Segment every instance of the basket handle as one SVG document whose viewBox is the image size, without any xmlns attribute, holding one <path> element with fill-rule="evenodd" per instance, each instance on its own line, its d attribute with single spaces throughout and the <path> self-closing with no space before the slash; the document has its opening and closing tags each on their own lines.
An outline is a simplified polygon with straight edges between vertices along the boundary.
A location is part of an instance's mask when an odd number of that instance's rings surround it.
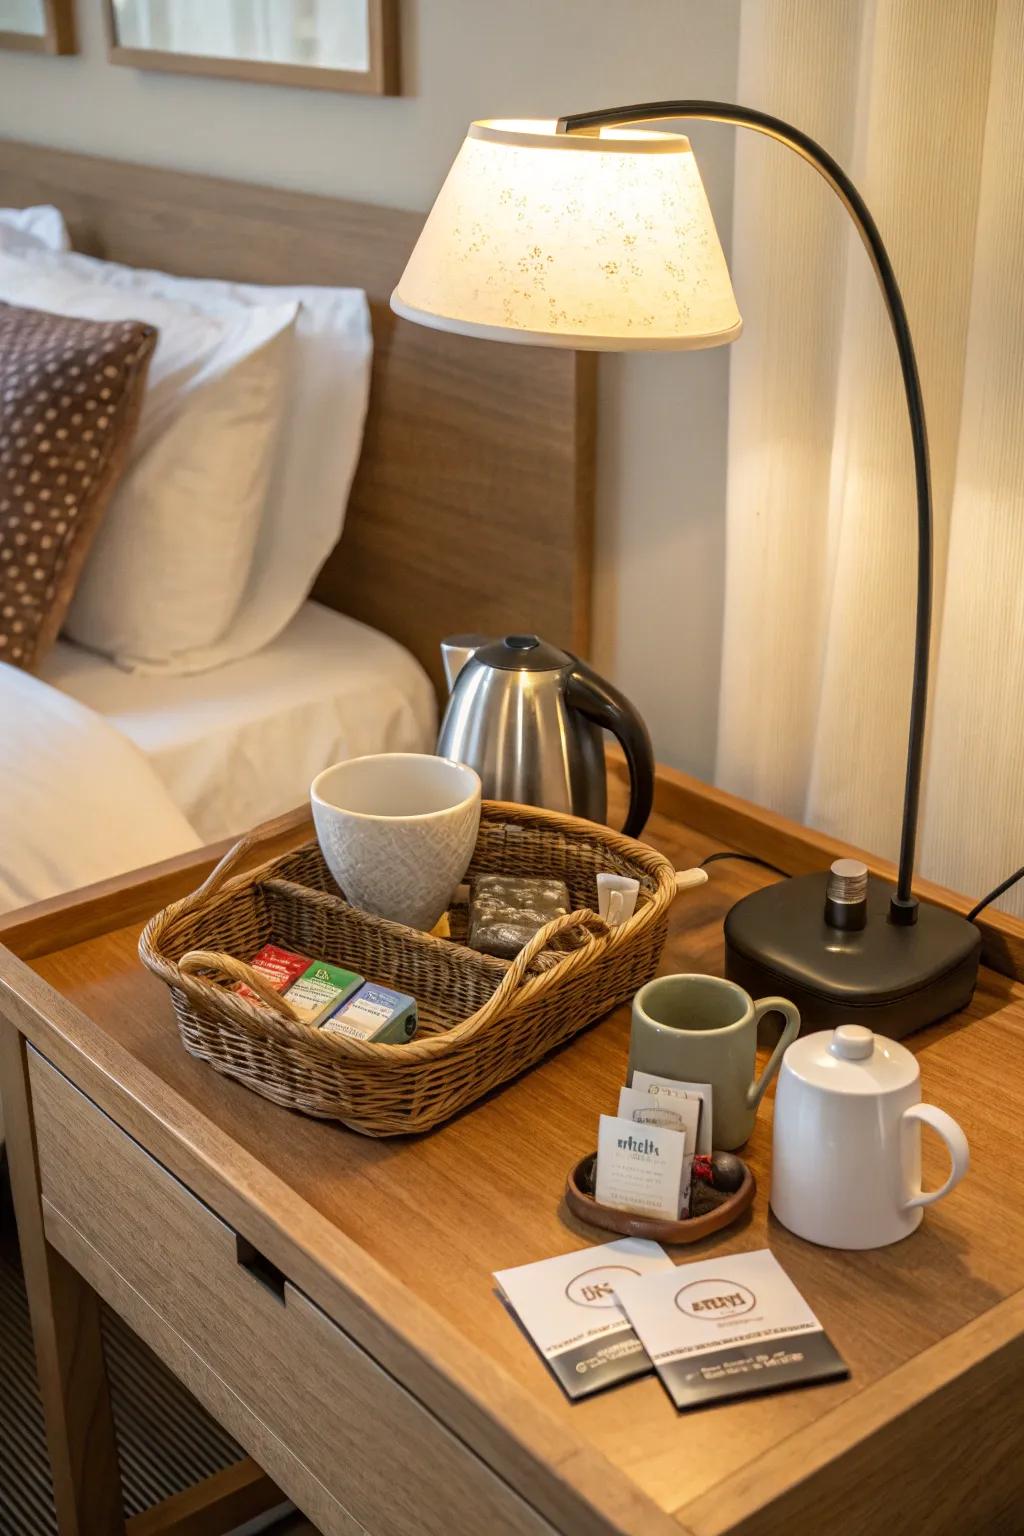
<svg viewBox="0 0 1024 1536">
<path fill-rule="evenodd" d="M 608 936 L 612 931 L 604 919 L 589 909 L 580 909 L 555 918 L 535 934 L 520 951 L 491 997 L 473 1017 L 473 1033 L 503 1010 L 523 981 L 530 965 L 556 935 L 571 928 L 588 929 L 592 939 Z M 588 944 L 567 952 L 561 960 L 560 966 L 574 969 L 587 954 Z"/>
<path fill-rule="evenodd" d="M 700 866 L 696 866 L 685 870 L 677 871 L 675 875 L 675 897 L 688 890 L 702 885 L 708 882 L 709 877 L 706 869 Z"/>
<path fill-rule="evenodd" d="M 265 821 L 240 838 L 223 856 L 203 882 L 188 899 L 190 905 L 198 904 L 215 895 L 235 872 L 253 849 L 279 835 L 296 829 L 295 812 L 288 812 L 278 817 Z"/>
<path fill-rule="evenodd" d="M 193 950 L 185 954 L 178 962 L 178 969 L 219 998 L 220 990 L 199 972 L 206 970 L 216 970 L 235 980 L 246 983 L 274 1013 L 290 1022 L 301 1022 L 291 1005 L 277 992 L 250 966 L 234 957 L 224 953 L 205 950 Z"/>
</svg>

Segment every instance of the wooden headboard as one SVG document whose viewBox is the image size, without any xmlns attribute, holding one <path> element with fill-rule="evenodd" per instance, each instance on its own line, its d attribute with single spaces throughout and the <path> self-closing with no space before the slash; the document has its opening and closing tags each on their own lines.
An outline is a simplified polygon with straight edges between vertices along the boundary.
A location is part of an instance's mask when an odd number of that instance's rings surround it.
<svg viewBox="0 0 1024 1536">
<path fill-rule="evenodd" d="M 371 400 L 362 453 L 342 538 L 321 571 L 313 596 L 396 637 L 415 654 L 439 684 L 438 640 L 449 632 L 528 630 L 585 653 L 588 646 L 592 542 L 595 373 L 593 355 L 469 340 L 414 326 L 391 315 L 387 301 L 423 221 L 417 214 L 114 161 L 0 140 L 0 207 L 52 202 L 63 211 L 76 248 L 111 260 L 192 276 L 215 276 L 241 281 L 359 286 L 370 296 L 375 346 Z"/>
</svg>

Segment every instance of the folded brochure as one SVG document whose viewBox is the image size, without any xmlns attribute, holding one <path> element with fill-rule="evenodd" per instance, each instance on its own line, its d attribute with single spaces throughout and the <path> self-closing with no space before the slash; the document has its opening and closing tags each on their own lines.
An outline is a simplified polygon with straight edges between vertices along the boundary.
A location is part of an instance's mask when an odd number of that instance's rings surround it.
<svg viewBox="0 0 1024 1536">
<path fill-rule="evenodd" d="M 688 1409 L 758 1393 L 845 1377 L 850 1373 L 812 1310 L 768 1249 L 684 1264 L 662 1273 L 623 1275 L 616 1284 L 616 1295 L 677 1409 Z"/>
<path fill-rule="evenodd" d="M 570 1399 L 577 1399 L 650 1372 L 652 1364 L 616 1300 L 618 1286 L 626 1279 L 636 1284 L 663 1271 L 675 1271 L 672 1261 L 658 1244 L 644 1239 L 625 1239 L 494 1273 L 499 1290 Z"/>
</svg>

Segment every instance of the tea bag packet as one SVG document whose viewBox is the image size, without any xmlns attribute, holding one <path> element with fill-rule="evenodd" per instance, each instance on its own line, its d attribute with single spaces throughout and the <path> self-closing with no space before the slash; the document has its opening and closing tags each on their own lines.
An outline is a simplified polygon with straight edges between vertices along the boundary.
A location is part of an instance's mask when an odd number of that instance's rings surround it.
<svg viewBox="0 0 1024 1536">
<path fill-rule="evenodd" d="M 272 944 L 266 944 L 247 962 L 250 966 L 268 986 L 277 992 L 284 993 L 307 969 L 311 963 L 309 958 L 284 949 Z M 266 1006 L 261 998 L 246 982 L 236 981 L 232 989 L 247 1001 L 259 1007 Z"/>
<path fill-rule="evenodd" d="M 688 1210 L 692 1167 L 692 1147 L 688 1152 L 686 1132 L 652 1124 L 640 1124 L 625 1117 L 601 1115 L 599 1124 L 598 1153 L 595 1180 L 595 1198 L 600 1204 L 646 1216 L 676 1221 Z"/>
<path fill-rule="evenodd" d="M 322 1027 L 325 1033 L 385 1044 L 404 1043 L 415 1035 L 417 1027 L 417 1003 L 411 996 L 371 982 L 366 982 L 326 1019 Z"/>
<path fill-rule="evenodd" d="M 335 1012 L 354 992 L 364 985 L 364 978 L 355 973 L 323 961 L 313 961 L 285 991 L 284 996 L 304 1022 L 314 1026 L 318 1025 Z"/>
<path fill-rule="evenodd" d="M 686 1095 L 653 1095 L 639 1088 L 623 1087 L 619 1092 L 618 1117 L 630 1119 L 638 1124 L 654 1125 L 682 1132 L 686 1135 L 689 1153 L 696 1152 L 702 1105 L 699 1097 Z"/>
<path fill-rule="evenodd" d="M 475 950 L 512 960 L 538 931 L 554 918 L 570 911 L 568 888 L 562 880 L 537 877 L 524 877 L 495 874 L 479 874 L 473 879 L 469 913 L 468 945 Z"/>
<path fill-rule="evenodd" d="M 611 926 L 616 926 L 628 920 L 634 913 L 639 895 L 639 880 L 611 873 L 599 872 L 596 877 L 599 915 Z"/>
<path fill-rule="evenodd" d="M 636 1125 L 657 1127 L 681 1133 L 685 1138 L 685 1147 L 678 1217 L 686 1217 L 690 1212 L 693 1159 L 696 1149 L 701 1110 L 700 1099 L 664 1096 L 656 1097 L 637 1089 L 625 1087 L 619 1091 L 618 1118 L 630 1120 Z"/>
<path fill-rule="evenodd" d="M 683 1410 L 754 1394 L 845 1377 L 850 1373 L 813 1311 L 768 1249 L 682 1264 L 669 1273 L 622 1277 L 615 1292 L 676 1408 Z"/>
<path fill-rule="evenodd" d="M 631 1088 L 646 1094 L 656 1103 L 671 1103 L 678 1100 L 696 1100 L 701 1104 L 696 1144 L 690 1149 L 700 1155 L 710 1155 L 712 1151 L 713 1109 L 713 1085 L 709 1083 L 685 1082 L 653 1075 L 637 1069 L 632 1073 Z"/>
<path fill-rule="evenodd" d="M 672 1261 L 658 1244 L 642 1239 L 625 1239 L 494 1273 L 499 1293 L 519 1321 L 568 1397 L 574 1400 L 651 1372 L 652 1364 L 615 1299 L 618 1282 L 673 1269 Z"/>
</svg>

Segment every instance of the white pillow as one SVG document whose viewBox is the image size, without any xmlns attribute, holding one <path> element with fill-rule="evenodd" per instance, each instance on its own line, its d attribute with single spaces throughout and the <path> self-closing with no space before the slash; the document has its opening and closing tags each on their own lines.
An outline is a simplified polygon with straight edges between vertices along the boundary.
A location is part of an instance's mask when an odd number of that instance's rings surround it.
<svg viewBox="0 0 1024 1536">
<path fill-rule="evenodd" d="M 203 669 L 207 650 L 226 632 L 243 598 L 260 528 L 290 376 L 292 336 L 298 308 L 294 302 L 266 308 L 224 304 L 218 315 L 140 291 L 125 294 L 95 280 L 96 261 L 75 254 L 57 255 L 39 250 L 31 254 L 0 252 L 0 300 L 93 319 L 131 318 L 153 324 L 160 333 L 130 463 L 100 527 L 64 627 L 68 636 L 132 669 L 183 672 Z"/>
<path fill-rule="evenodd" d="M 49 204 L 21 209 L 0 209 L 0 249 L 17 249 L 38 244 L 53 251 L 62 252 L 70 249 L 70 241 L 62 213 L 55 207 Z"/>
<path fill-rule="evenodd" d="M 118 313 L 135 318 L 135 295 L 149 294 L 193 306 L 214 317 L 241 306 L 258 309 L 270 304 L 299 304 L 294 334 L 294 380 L 248 581 L 232 623 L 216 640 L 190 655 L 189 670 L 200 670 L 249 655 L 270 642 L 291 621 L 307 597 L 317 573 L 341 535 L 349 491 L 359 457 L 370 384 L 372 334 L 368 302 L 363 290 L 306 286 L 278 287 L 179 277 L 80 257 L 97 283 L 129 300 Z"/>
</svg>

